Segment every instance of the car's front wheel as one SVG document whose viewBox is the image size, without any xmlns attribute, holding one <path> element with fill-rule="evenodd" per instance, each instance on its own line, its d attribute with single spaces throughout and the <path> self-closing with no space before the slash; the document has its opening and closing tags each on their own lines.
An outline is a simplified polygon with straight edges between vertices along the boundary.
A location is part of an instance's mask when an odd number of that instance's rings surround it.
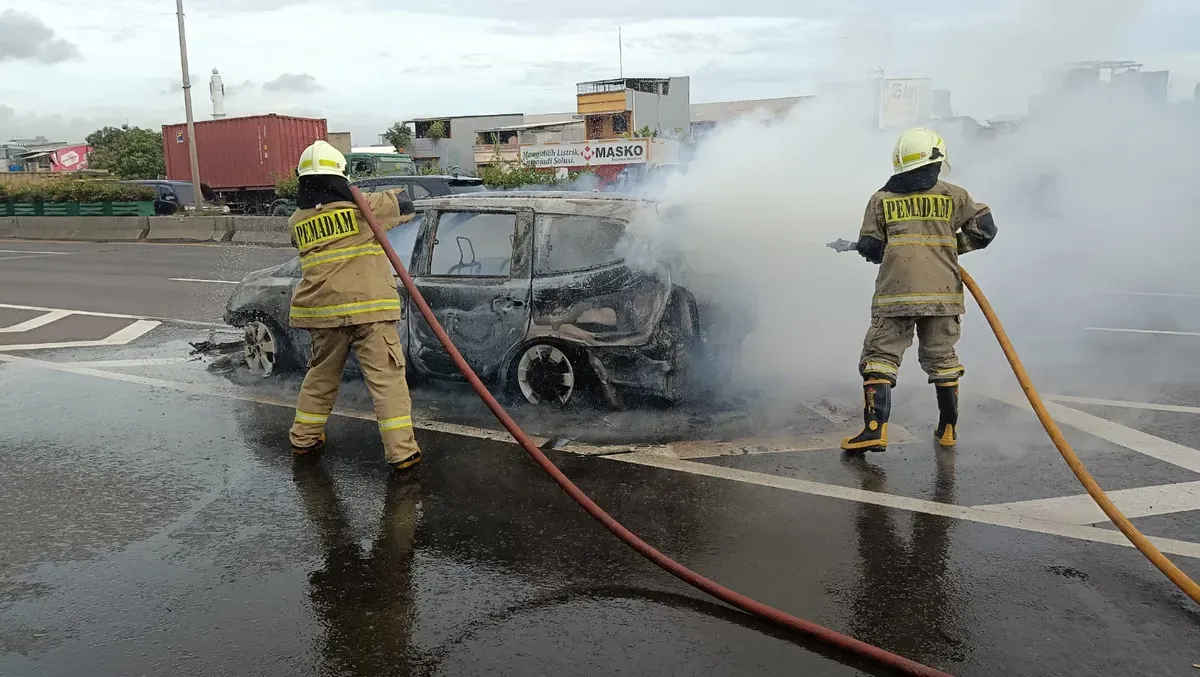
<svg viewBox="0 0 1200 677">
<path fill-rule="evenodd" d="M 261 319 L 254 319 L 244 326 L 244 356 L 246 365 L 252 373 L 266 378 L 281 370 L 286 362 L 287 340 L 282 331 L 271 323 Z"/>
<path fill-rule="evenodd" d="M 525 400 L 534 405 L 555 405 L 565 408 L 576 394 L 581 380 L 581 363 L 565 351 L 551 344 L 540 343 L 529 346 L 520 356 L 515 365 L 515 382 Z"/>
</svg>

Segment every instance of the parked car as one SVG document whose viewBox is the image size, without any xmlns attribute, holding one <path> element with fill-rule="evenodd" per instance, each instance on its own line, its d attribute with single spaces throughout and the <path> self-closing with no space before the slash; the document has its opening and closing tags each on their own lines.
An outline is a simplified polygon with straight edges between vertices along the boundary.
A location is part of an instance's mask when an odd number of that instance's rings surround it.
<svg viewBox="0 0 1200 677">
<path fill-rule="evenodd" d="M 417 200 L 463 193 L 482 192 L 486 190 L 481 178 L 455 175 L 395 175 L 357 179 L 351 182 L 366 193 L 404 188 L 411 200 Z M 270 214 L 277 216 L 289 216 L 297 209 L 294 199 L 278 199 L 272 204 Z"/>
<path fill-rule="evenodd" d="M 156 215 L 171 215 L 183 210 L 195 209 L 195 202 L 194 188 L 191 182 L 168 180 L 131 180 L 124 183 L 154 188 L 156 192 L 154 206 Z M 207 184 L 201 183 L 202 198 L 211 205 L 215 203 L 216 195 Z M 228 207 L 223 210 L 228 212 Z"/>
<path fill-rule="evenodd" d="M 742 303 L 734 312 L 700 300 L 679 283 L 685 262 L 640 261 L 636 266 L 625 259 L 636 239 L 626 226 L 637 220 L 657 217 L 656 203 L 611 193 L 525 192 L 456 195 L 417 201 L 418 218 L 389 231 L 389 240 L 409 268 L 416 284 L 463 355 L 484 381 L 519 394 L 532 403 L 568 404 L 582 387 L 591 386 L 616 408 L 643 397 L 676 403 L 714 377 L 708 369 L 727 363 L 722 358 L 738 352 L 754 318 L 741 314 Z M 301 276 L 298 257 L 286 263 L 250 274 L 233 290 L 223 317 L 228 324 L 244 328 L 246 365 L 261 375 L 305 364 L 311 353 L 308 332 L 289 328 L 288 313 L 293 289 Z M 405 319 L 398 323 L 410 374 L 424 378 L 456 380 L 462 378 L 431 330 L 405 297 Z"/>
</svg>

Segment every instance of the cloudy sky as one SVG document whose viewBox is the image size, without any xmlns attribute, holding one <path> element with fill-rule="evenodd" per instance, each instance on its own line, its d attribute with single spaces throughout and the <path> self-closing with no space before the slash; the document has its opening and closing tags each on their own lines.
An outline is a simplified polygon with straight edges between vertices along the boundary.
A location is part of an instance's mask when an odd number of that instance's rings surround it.
<svg viewBox="0 0 1200 677">
<path fill-rule="evenodd" d="M 1200 2 L 1188 0 L 931 0 L 904 3 L 876 0 L 421 0 L 184 0 L 197 120 L 209 116 L 208 75 L 217 66 L 225 79 L 229 115 L 272 112 L 328 117 L 331 130 L 351 130 L 356 144 L 369 144 L 391 121 L 418 116 L 506 112 L 559 112 L 573 109 L 575 82 L 619 75 L 617 27 L 622 27 L 626 76 L 691 75 L 692 102 L 788 96 L 817 92 L 822 82 L 870 77 L 880 69 L 894 77 L 928 76 L 954 92 L 954 112 L 981 117 L 1022 112 L 1045 67 L 1060 59 L 1140 59 L 1149 68 L 1170 68 L 1174 98 L 1190 97 L 1200 73 Z M 40 134 L 71 141 L 104 124 L 159 125 L 183 120 L 175 10 L 173 0 L 0 0 L 0 139 Z"/>
</svg>

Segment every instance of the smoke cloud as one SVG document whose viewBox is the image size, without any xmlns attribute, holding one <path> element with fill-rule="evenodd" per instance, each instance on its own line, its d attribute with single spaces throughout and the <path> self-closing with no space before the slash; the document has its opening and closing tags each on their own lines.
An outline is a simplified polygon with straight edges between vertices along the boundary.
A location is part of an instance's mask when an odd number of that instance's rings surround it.
<svg viewBox="0 0 1200 677">
<path fill-rule="evenodd" d="M 682 249 L 697 277 L 688 283 L 698 294 L 754 309 L 758 322 L 743 346 L 741 375 L 753 385 L 837 382 L 853 384 L 877 269 L 854 254 L 836 254 L 823 245 L 838 238 L 856 239 L 868 199 L 890 176 L 890 152 L 899 131 L 878 131 L 873 101 L 877 80 L 861 78 L 869 63 L 890 74 L 934 77 L 937 88 L 952 88 L 956 108 L 983 114 L 1011 112 L 1011 101 L 1039 94 L 1047 85 L 1046 73 L 1069 60 L 1110 57 L 1123 29 L 1140 16 L 1143 3 L 1112 0 L 1029 0 L 1016 14 L 976 25 L 868 32 L 881 41 L 848 40 L 829 79 L 858 78 L 802 103 L 782 122 L 747 119 L 724 127 L 700 146 L 690 167 L 657 190 L 663 206 L 687 217 L 643 226 L 642 239 Z M 953 170 L 942 178 L 966 187 L 975 199 L 993 207 L 1000 234 L 989 249 L 964 256 L 961 263 L 980 281 L 1028 361 L 1080 360 L 1086 326 L 1114 316 L 1113 294 L 1197 289 L 1194 179 L 1198 174 L 1196 107 L 1150 101 L 1131 89 L 1123 96 L 1110 87 L 1038 99 L 1030 118 L 1012 131 L 977 132 L 961 119 L 930 122 L 947 140 Z M 978 309 L 969 301 L 961 353 L 969 373 L 1004 377 L 1008 369 Z M 906 356 L 901 382 L 925 383 L 912 350 Z M 1157 313 L 1169 323 L 1187 306 Z M 847 35 L 863 35 L 862 26 L 846 26 Z M 902 45 L 888 44 L 883 36 L 894 36 Z"/>
</svg>

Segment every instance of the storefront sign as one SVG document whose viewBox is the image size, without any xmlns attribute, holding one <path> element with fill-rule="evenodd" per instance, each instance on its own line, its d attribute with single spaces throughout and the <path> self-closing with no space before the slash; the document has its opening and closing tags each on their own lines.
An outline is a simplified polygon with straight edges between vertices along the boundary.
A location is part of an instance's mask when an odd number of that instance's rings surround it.
<svg viewBox="0 0 1200 677">
<path fill-rule="evenodd" d="M 648 161 L 648 142 L 642 138 L 637 140 L 596 141 L 554 144 L 538 144 L 521 147 L 521 161 L 539 168 L 576 167 L 604 165 L 620 165 L 644 163 Z"/>
</svg>

